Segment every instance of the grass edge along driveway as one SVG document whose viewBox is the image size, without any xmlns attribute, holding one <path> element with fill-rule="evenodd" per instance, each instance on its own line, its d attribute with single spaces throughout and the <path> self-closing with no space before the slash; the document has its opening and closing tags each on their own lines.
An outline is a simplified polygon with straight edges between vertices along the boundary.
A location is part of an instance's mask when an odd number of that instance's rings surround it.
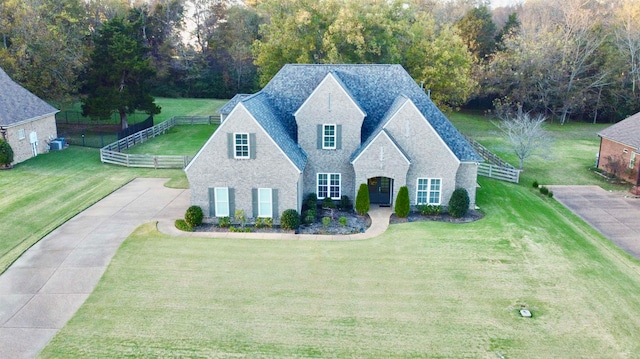
<svg viewBox="0 0 640 359">
<path fill-rule="evenodd" d="M 461 225 L 433 222 L 392 225 L 385 234 L 373 240 L 345 242 L 174 238 L 157 232 L 153 224 L 142 225 L 126 240 L 87 302 L 44 350 L 40 357 L 161 357 L 165 356 L 212 357 L 246 356 L 257 357 L 497 357 L 557 358 L 562 357 L 629 357 L 639 353 L 640 267 L 635 261 L 553 200 L 543 197 L 528 188 L 481 178 L 477 201 L 487 216 L 479 222 Z M 522 306 L 533 311 L 533 319 L 524 319 L 516 313 Z"/>
</svg>

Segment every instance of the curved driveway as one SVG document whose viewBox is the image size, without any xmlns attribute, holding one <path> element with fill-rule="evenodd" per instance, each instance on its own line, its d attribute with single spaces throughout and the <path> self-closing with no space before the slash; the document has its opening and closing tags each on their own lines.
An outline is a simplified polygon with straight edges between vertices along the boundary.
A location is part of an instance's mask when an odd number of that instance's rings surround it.
<svg viewBox="0 0 640 359">
<path fill-rule="evenodd" d="M 166 179 L 136 179 L 79 214 L 52 232 L 23 254 L 0 278 L 0 358 L 34 358 L 73 315 L 91 293 L 120 245 L 137 226 L 153 220 L 172 220 L 182 217 L 189 202 L 188 190 L 169 189 L 163 186 Z"/>
<path fill-rule="evenodd" d="M 618 246 L 636 258 L 640 260 L 640 198 L 629 197 L 629 193 L 617 192 L 608 192 L 598 186 L 554 186 L 548 186 L 554 193 L 554 198 L 565 206 Z"/>
</svg>

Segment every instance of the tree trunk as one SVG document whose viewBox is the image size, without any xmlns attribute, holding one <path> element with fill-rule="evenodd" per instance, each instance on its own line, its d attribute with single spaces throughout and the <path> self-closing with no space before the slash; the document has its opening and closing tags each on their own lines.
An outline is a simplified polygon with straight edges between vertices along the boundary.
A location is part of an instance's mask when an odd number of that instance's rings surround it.
<svg viewBox="0 0 640 359">
<path fill-rule="evenodd" d="M 121 129 L 123 130 L 127 128 L 128 128 L 128 120 L 126 111 L 122 109 L 119 110 L 119 111 L 121 122 Z"/>
</svg>

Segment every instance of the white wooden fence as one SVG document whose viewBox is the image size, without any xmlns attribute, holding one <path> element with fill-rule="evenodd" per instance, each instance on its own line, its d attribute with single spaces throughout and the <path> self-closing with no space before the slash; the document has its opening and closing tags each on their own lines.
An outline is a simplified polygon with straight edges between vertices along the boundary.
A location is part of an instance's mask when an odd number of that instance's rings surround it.
<svg viewBox="0 0 640 359">
<path fill-rule="evenodd" d="M 519 177 L 520 171 L 516 169 L 507 167 L 502 167 L 490 163 L 484 162 L 478 164 L 478 175 L 482 176 L 515 183 L 519 183 Z"/>
<path fill-rule="evenodd" d="M 171 128 L 177 125 L 210 124 L 220 124 L 220 118 L 216 116 L 202 116 L 200 117 L 174 117 L 159 124 L 126 137 L 120 140 L 107 145 L 100 150 L 100 157 L 102 162 L 129 167 L 154 168 L 185 168 L 192 159 L 192 156 L 184 155 L 143 155 L 122 153 L 122 151 L 147 141 L 155 137 L 163 134 Z"/>
</svg>

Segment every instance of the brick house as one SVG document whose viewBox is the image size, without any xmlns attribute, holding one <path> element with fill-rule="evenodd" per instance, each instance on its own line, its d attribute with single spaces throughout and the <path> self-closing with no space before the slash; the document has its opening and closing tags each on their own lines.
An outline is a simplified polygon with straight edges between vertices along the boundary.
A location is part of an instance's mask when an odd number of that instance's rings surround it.
<svg viewBox="0 0 640 359">
<path fill-rule="evenodd" d="M 633 184 L 637 188 L 640 184 L 640 178 L 639 174 L 640 166 L 639 155 L 640 151 L 640 113 L 635 114 L 599 132 L 600 142 L 600 150 L 598 156 L 598 168 L 625 180 Z"/>
<path fill-rule="evenodd" d="M 0 68 L 0 136 L 10 144 L 14 153 L 14 165 L 48 151 L 48 143 L 57 136 L 55 119 L 56 109 L 15 82 Z"/>
<path fill-rule="evenodd" d="M 233 216 L 235 210 L 241 209 L 250 217 L 278 217 L 283 210 L 291 208 L 300 211 L 304 197 L 310 193 L 316 193 L 319 200 L 328 197 L 337 201 L 345 194 L 353 201 L 361 183 L 368 184 L 371 204 L 393 205 L 400 186 L 408 186 L 411 204 L 430 204 L 446 206 L 453 191 L 460 186 L 468 190 L 472 207 L 475 201 L 478 156 L 469 144 L 400 65 L 285 65 L 261 91 L 253 95 L 237 95 L 220 110 L 223 122 L 185 169 L 190 184 L 191 204 L 200 206 L 208 217 Z"/>
</svg>

